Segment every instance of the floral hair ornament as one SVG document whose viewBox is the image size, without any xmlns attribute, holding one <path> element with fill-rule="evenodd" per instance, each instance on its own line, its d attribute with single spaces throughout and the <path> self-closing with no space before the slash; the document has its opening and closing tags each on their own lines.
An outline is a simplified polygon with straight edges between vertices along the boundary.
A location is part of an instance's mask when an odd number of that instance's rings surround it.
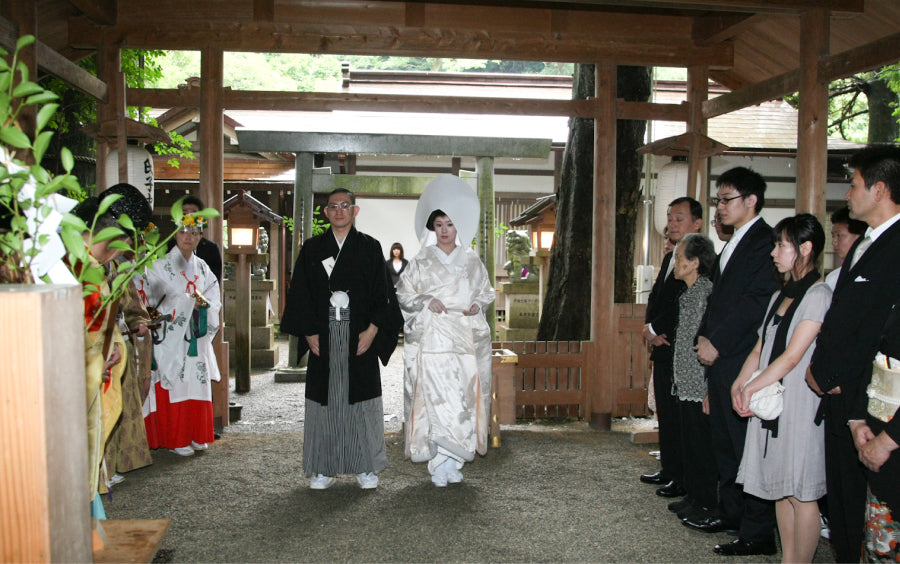
<svg viewBox="0 0 900 564">
<path fill-rule="evenodd" d="M 180 222 L 175 222 L 180 231 L 187 228 L 196 228 L 202 232 L 208 223 L 208 220 L 204 217 L 202 217 L 195 213 L 183 215 Z"/>
<path fill-rule="evenodd" d="M 159 228 L 152 222 L 148 222 L 147 226 L 144 228 L 143 233 L 146 234 L 153 233 L 157 233 L 159 232 Z"/>
</svg>

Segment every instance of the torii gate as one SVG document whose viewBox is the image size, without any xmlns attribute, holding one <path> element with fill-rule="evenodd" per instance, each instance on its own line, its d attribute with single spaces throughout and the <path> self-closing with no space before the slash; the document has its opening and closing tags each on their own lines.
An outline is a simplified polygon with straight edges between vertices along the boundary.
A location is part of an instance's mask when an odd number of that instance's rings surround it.
<svg viewBox="0 0 900 564">
<path fill-rule="evenodd" d="M 295 152 L 294 218 L 302 218 L 302 230 L 294 229 L 291 262 L 295 262 L 302 241 L 311 234 L 313 202 L 313 158 L 316 153 L 337 153 L 442 156 L 462 157 L 471 156 L 476 158 L 477 191 L 481 207 L 481 214 L 477 236 L 479 254 L 493 283 L 495 277 L 494 228 L 494 159 L 498 157 L 521 158 L 548 158 L 553 140 L 533 138 L 483 137 L 391 134 L 320 133 L 238 129 L 237 134 L 241 152 Z M 495 312 L 493 304 L 486 313 L 492 328 Z"/>
</svg>

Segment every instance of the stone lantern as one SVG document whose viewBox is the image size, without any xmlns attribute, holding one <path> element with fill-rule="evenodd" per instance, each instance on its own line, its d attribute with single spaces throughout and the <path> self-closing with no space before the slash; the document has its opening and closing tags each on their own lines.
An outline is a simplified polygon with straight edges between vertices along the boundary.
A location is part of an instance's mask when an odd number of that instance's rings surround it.
<svg viewBox="0 0 900 564">
<path fill-rule="evenodd" d="M 227 227 L 225 261 L 236 263 L 233 279 L 225 279 L 224 284 L 224 338 L 229 342 L 235 374 L 235 392 L 240 393 L 250 392 L 250 368 L 273 368 L 277 361 L 277 350 L 274 337 L 274 326 L 270 321 L 271 295 L 275 288 L 275 280 L 251 278 L 252 263 L 269 262 L 269 254 L 260 252 L 259 237 L 261 223 L 282 224 L 284 219 L 243 190 L 223 203 L 223 214 L 227 221 Z"/>
</svg>

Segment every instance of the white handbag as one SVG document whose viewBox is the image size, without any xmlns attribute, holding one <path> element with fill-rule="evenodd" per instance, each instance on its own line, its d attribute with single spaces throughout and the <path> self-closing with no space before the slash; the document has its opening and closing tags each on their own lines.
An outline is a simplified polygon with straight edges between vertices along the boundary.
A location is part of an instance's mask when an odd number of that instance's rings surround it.
<svg viewBox="0 0 900 564">
<path fill-rule="evenodd" d="M 754 393 L 751 397 L 749 408 L 754 415 L 763 420 L 773 420 L 779 417 L 783 409 L 783 397 L 784 387 L 781 383 L 777 381 L 769 385 Z M 763 370 L 755 370 L 747 382 L 747 385 L 760 374 Z"/>
</svg>

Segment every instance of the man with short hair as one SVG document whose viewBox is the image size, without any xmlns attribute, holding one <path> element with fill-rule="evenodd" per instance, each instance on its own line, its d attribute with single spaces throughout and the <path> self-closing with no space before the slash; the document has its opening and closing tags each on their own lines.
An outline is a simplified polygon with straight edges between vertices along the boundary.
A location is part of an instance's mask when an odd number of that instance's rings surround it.
<svg viewBox="0 0 900 564">
<path fill-rule="evenodd" d="M 643 336 L 653 348 L 650 358 L 653 363 L 653 382 L 659 425 L 659 435 L 661 470 L 655 473 L 641 475 L 640 480 L 645 483 L 661 485 L 655 492 L 662 497 L 677 497 L 685 494 L 681 459 L 682 455 L 677 399 L 672 393 L 673 369 L 673 345 L 677 320 L 678 297 L 684 289 L 684 283 L 672 275 L 673 258 L 671 250 L 665 254 L 659 272 L 648 299 Z M 682 197 L 671 201 L 667 213 L 667 237 L 676 245 L 687 233 L 698 233 L 702 227 L 702 205 L 692 198 Z"/>
<path fill-rule="evenodd" d="M 864 234 L 868 226 L 864 222 L 850 218 L 848 207 L 844 206 L 833 213 L 830 218 L 832 225 L 832 245 L 837 258 L 834 269 L 826 277 L 825 282 L 834 290 L 845 258 L 856 240 Z"/>
<path fill-rule="evenodd" d="M 296 262 L 280 330 L 298 337 L 298 356 L 310 352 L 307 372 L 303 456 L 304 475 L 311 478 L 310 489 L 322 490 L 331 487 L 337 474 L 355 474 L 359 486 L 364 489 L 377 488 L 379 474 L 387 465 L 384 434 L 379 358 L 386 366 L 396 345 L 402 317 L 384 262 L 381 245 L 377 240 L 356 230 L 352 223 L 360 211 L 350 190 L 336 189 L 330 193 L 324 212 L 331 225 L 324 233 L 308 239 L 301 248 Z"/>
<path fill-rule="evenodd" d="M 757 340 L 757 333 L 770 299 L 778 286 L 770 254 L 773 248 L 773 229 L 758 215 L 765 204 L 766 182 L 759 174 L 744 167 L 736 167 L 723 173 L 717 180 L 717 196 L 711 199 L 724 226 L 732 226 L 735 232 L 719 255 L 712 293 L 698 335 L 696 348 L 700 362 L 708 367 L 707 372 L 712 443 L 719 475 L 719 507 L 704 518 L 690 517 L 683 521 L 685 526 L 705 532 L 737 530 L 738 539 L 730 543 L 715 545 L 714 552 L 724 555 L 742 555 L 773 554 L 777 551 L 774 541 L 775 520 L 774 503 L 744 493 L 736 478 L 743 453 L 747 421 L 732 410 L 731 387 Z"/>
<path fill-rule="evenodd" d="M 848 253 L 836 285 L 831 306 L 822 324 L 806 380 L 814 390 L 823 395 L 820 410 L 825 422 L 825 457 L 830 537 L 838 562 L 860 561 L 864 533 L 866 505 L 866 474 L 859 458 L 870 467 L 869 480 L 871 494 L 896 510 L 900 507 L 897 484 L 896 461 L 876 472 L 874 452 L 890 453 L 900 436 L 895 430 L 897 423 L 876 421 L 866 413 L 866 389 L 871 379 L 874 359 L 887 320 L 900 295 L 900 147 L 867 147 L 852 155 L 849 165 L 853 170 L 851 185 L 846 195 L 850 217 L 868 224 L 865 236 L 857 240 Z"/>
</svg>

